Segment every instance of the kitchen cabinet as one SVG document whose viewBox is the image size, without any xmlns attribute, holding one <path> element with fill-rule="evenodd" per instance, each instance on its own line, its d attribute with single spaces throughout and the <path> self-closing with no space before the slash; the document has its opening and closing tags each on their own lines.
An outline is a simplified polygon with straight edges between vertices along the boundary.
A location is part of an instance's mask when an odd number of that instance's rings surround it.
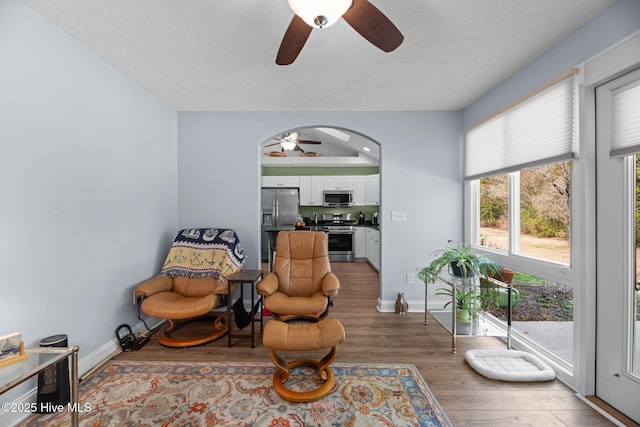
<svg viewBox="0 0 640 427">
<path fill-rule="evenodd" d="M 262 187 L 267 187 L 290 188 L 298 188 L 300 185 L 300 181 L 299 176 L 262 176 Z"/>
<path fill-rule="evenodd" d="M 366 204 L 365 189 L 365 181 L 364 176 L 353 176 L 353 202 L 354 206 L 362 206 Z"/>
<path fill-rule="evenodd" d="M 379 271 L 380 257 L 380 245 L 379 230 L 372 228 L 367 228 L 366 251 L 366 257 L 369 262 L 375 269 Z"/>
<path fill-rule="evenodd" d="M 299 176 L 300 190 L 300 206 L 322 206 L 323 202 L 324 176 Z"/>
<path fill-rule="evenodd" d="M 366 258 L 366 248 L 367 232 L 367 228 L 363 227 L 355 227 L 354 246 L 354 252 L 355 258 L 362 258 L 362 259 Z"/>
<path fill-rule="evenodd" d="M 324 176 L 324 190 L 353 190 L 353 176 Z"/>
<path fill-rule="evenodd" d="M 377 174 L 365 176 L 365 205 L 380 205 L 380 176 L 381 175 Z"/>
</svg>

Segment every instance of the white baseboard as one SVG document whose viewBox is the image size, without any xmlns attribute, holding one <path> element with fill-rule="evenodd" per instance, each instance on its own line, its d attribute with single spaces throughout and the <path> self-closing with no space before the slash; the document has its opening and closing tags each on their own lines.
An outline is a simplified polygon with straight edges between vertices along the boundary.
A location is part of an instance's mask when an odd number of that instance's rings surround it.
<svg viewBox="0 0 640 427">
<path fill-rule="evenodd" d="M 78 372 L 79 378 L 112 356 L 117 351 L 121 349 L 116 337 L 86 356 L 79 358 L 78 363 Z M 0 414 L 0 426 L 15 426 L 32 414 L 21 412 L 6 412 L 2 411 Z M 37 386 L 12 401 L 7 403 L 15 403 L 19 407 L 37 402 Z M 145 320 L 150 326 L 153 330 L 165 320 L 156 318 Z M 148 332 L 142 321 L 132 328 L 135 333 L 139 333 Z"/>
<path fill-rule="evenodd" d="M 395 313 L 395 304 L 396 300 L 384 300 L 378 299 L 377 311 L 382 312 L 391 312 Z M 424 313 L 424 309 L 425 305 L 424 300 L 408 300 L 408 312 L 417 312 Z M 429 301 L 429 309 L 435 309 L 442 308 L 443 302 L 441 301 Z"/>
</svg>

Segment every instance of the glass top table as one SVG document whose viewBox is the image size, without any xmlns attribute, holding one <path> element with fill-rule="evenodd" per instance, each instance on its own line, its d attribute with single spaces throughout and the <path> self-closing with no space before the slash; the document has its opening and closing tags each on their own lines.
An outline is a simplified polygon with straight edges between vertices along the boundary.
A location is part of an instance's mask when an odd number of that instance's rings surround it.
<svg viewBox="0 0 640 427">
<path fill-rule="evenodd" d="M 68 348 L 54 348 L 50 347 L 30 348 L 25 348 L 26 359 L 21 360 L 7 365 L 0 368 L 0 394 L 7 392 L 18 385 L 42 372 L 49 367 L 66 360 L 70 357 L 71 362 L 70 403 L 72 426 L 78 426 L 78 401 L 77 397 L 78 379 L 78 354 L 79 348 L 75 346 Z"/>
</svg>

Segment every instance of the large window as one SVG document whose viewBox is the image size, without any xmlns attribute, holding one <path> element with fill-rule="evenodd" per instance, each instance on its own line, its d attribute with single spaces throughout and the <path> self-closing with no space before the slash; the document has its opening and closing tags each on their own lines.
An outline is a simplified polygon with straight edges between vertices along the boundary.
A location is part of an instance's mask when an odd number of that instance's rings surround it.
<svg viewBox="0 0 640 427">
<path fill-rule="evenodd" d="M 507 173 L 480 179 L 479 198 L 480 237 L 479 244 L 487 247 L 504 251 L 509 251 L 509 240 L 508 236 L 509 228 L 509 186 Z"/>
<path fill-rule="evenodd" d="M 572 193 L 572 164 L 577 155 L 575 80 L 573 72 L 569 72 L 510 108 L 467 131 L 465 135 L 465 175 L 467 194 L 467 240 L 479 251 L 487 253 L 504 266 L 515 271 L 513 285 L 519 298 L 513 308 L 513 331 L 524 341 L 554 358 L 560 366 L 569 369 L 573 359 L 573 292 L 576 281 L 571 267 Z M 488 310 L 498 319 L 504 320 L 504 307 L 498 306 Z"/>
<path fill-rule="evenodd" d="M 632 291 L 632 318 L 636 320 L 632 324 L 632 343 L 630 347 L 632 353 L 631 357 L 632 365 L 631 371 L 640 377 L 640 156 L 636 155 L 634 160 L 635 168 L 635 195 L 634 199 L 635 203 L 635 216 L 634 220 L 635 230 L 635 279 L 634 288 Z"/>
<path fill-rule="evenodd" d="M 490 249 L 563 264 L 570 264 L 571 258 L 570 232 L 571 228 L 571 162 L 563 162 L 525 169 L 521 171 L 481 178 L 479 182 L 479 202 L 478 206 L 479 230 L 479 237 L 473 242 Z M 518 207 L 510 219 L 510 206 Z M 509 182 L 514 186 L 519 183 L 518 187 L 512 191 Z M 509 237 L 511 228 L 513 236 Z"/>
<path fill-rule="evenodd" d="M 520 172 L 520 254 L 551 261 L 570 264 L 570 241 L 571 219 L 570 211 L 571 201 L 571 162 L 563 162 L 524 170 Z"/>
</svg>

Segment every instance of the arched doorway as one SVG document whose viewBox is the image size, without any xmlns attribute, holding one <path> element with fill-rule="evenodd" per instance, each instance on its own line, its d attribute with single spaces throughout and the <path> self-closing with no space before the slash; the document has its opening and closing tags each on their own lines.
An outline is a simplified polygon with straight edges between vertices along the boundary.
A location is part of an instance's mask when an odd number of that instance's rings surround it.
<svg viewBox="0 0 640 427">
<path fill-rule="evenodd" d="M 266 229 L 291 227 L 297 215 L 301 216 L 307 224 L 329 232 L 332 262 L 368 262 L 379 271 L 380 267 L 380 245 L 379 230 L 375 223 L 380 207 L 380 144 L 361 134 L 347 129 L 328 126 L 308 126 L 286 130 L 260 143 L 261 187 L 261 258 L 263 263 L 269 263 L 269 236 Z M 325 199 L 325 193 L 348 194 L 352 203 L 341 203 L 329 207 Z M 291 197 L 299 199 L 294 213 L 289 201 Z M 282 194 L 282 201 L 277 197 Z M 278 233 L 272 232 L 271 237 Z"/>
</svg>

